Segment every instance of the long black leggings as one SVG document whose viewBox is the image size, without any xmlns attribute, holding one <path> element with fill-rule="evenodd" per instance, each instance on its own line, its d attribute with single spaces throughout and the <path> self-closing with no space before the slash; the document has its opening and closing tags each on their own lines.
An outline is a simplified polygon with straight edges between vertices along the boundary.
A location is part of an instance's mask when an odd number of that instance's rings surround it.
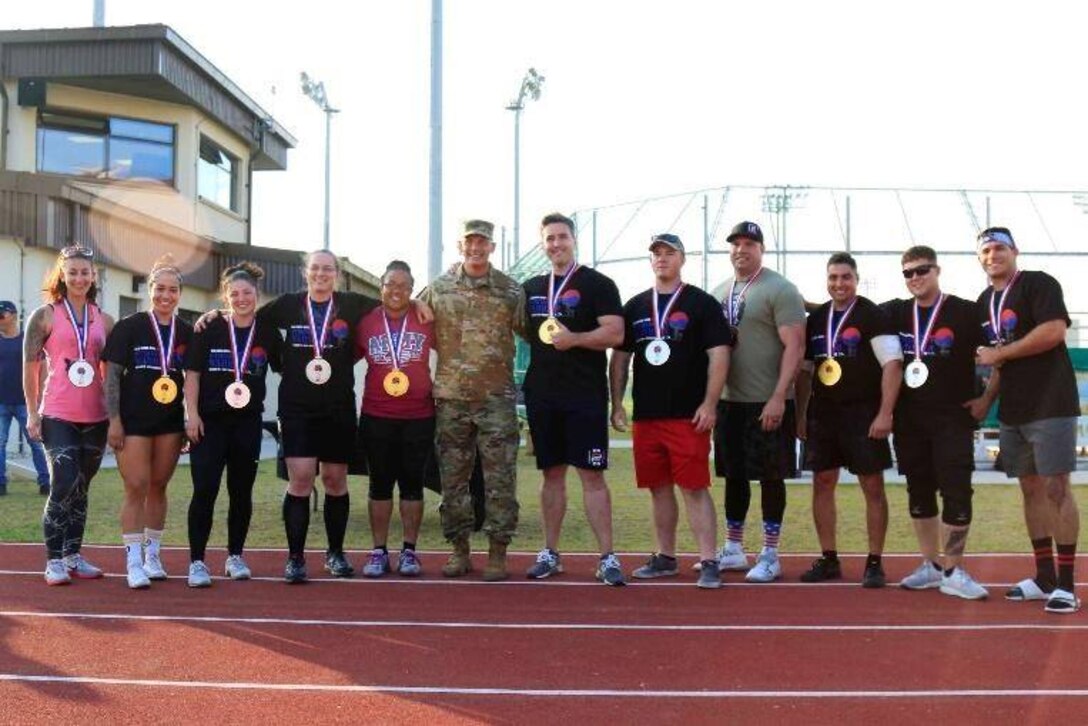
<svg viewBox="0 0 1088 726">
<path fill-rule="evenodd" d="M 746 518 L 749 509 L 751 497 L 751 485 L 748 480 L 740 479 L 726 478 L 725 487 L 725 511 L 727 520 L 743 522 Z M 761 481 L 761 499 L 763 520 L 768 522 L 779 523 L 783 521 L 786 504 L 786 489 L 784 480 Z"/>
<path fill-rule="evenodd" d="M 80 424 L 43 416 L 41 430 L 50 476 L 50 493 L 44 509 L 42 524 L 48 559 L 56 559 L 80 552 L 86 522 L 89 484 L 100 467 L 107 440 L 108 422 Z"/>
<path fill-rule="evenodd" d="M 228 552 L 232 555 L 241 555 L 248 532 L 252 513 L 252 492 L 257 472 L 262 432 L 260 415 L 251 414 L 237 415 L 228 414 L 203 418 L 204 430 L 203 438 L 191 448 L 190 457 L 193 493 L 188 512 L 188 528 L 191 560 L 204 560 L 213 520 L 214 507 L 219 493 L 222 475 L 226 468 L 229 499 L 228 520 Z"/>
</svg>

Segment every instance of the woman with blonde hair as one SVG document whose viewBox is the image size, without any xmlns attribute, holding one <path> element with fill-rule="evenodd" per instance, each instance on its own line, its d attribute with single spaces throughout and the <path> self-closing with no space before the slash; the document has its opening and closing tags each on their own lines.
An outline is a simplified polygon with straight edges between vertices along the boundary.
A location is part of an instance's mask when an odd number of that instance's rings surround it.
<svg viewBox="0 0 1088 726">
<path fill-rule="evenodd" d="M 183 355 L 192 335 L 192 326 L 175 316 L 183 284 L 182 273 L 168 255 L 155 263 L 147 278 L 151 309 L 125 317 L 115 325 L 102 356 L 107 362 L 106 400 L 109 417 L 108 440 L 116 455 L 124 486 L 124 499 L 121 511 L 122 538 L 125 546 L 128 584 L 132 589 L 146 589 L 152 580 L 165 580 L 167 576 L 160 559 L 160 548 L 167 511 L 166 488 L 180 455 L 185 428 L 181 394 Z"/>
</svg>

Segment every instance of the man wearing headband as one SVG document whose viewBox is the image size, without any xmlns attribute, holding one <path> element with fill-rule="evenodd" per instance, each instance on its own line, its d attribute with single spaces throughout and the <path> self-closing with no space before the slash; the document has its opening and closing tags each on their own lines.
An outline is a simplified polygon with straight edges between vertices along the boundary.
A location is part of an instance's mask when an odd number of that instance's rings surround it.
<svg viewBox="0 0 1088 726">
<path fill-rule="evenodd" d="M 989 594 L 961 565 L 972 514 L 973 447 L 975 423 L 969 412 L 975 392 L 974 350 L 984 342 L 974 303 L 942 292 L 936 251 L 926 246 L 913 246 L 901 255 L 902 274 L 911 299 L 890 301 L 883 306 L 890 315 L 902 347 L 906 365 L 894 416 L 894 442 L 899 471 L 906 476 L 910 514 L 923 560 L 899 585 L 908 590 L 938 589 L 945 594 L 971 600 L 984 599 Z M 938 509 L 937 492 L 941 495 L 943 506 Z"/>
<path fill-rule="evenodd" d="M 898 339 L 886 315 L 873 302 L 857 294 L 858 279 L 856 262 L 849 253 L 833 253 L 827 264 L 827 289 L 831 299 L 810 315 L 807 322 L 805 362 L 797 383 L 798 420 L 800 437 L 806 440 L 805 468 L 813 471 L 813 516 L 822 554 L 800 578 L 806 583 L 842 578 L 841 566 L 837 556 L 835 491 L 842 466 L 857 476 L 865 500 L 869 552 L 862 581 L 863 588 L 882 588 L 886 581 L 881 559 L 888 523 L 888 507 L 884 489 L 883 471 L 892 465 L 887 438 L 892 428 L 892 416 L 902 376 L 902 354 Z"/>
<path fill-rule="evenodd" d="M 1045 611 L 1061 614 L 1076 613 L 1081 603 L 1074 593 L 1074 564 L 1080 515 L 1070 488 L 1070 472 L 1075 469 L 1077 425 L 1080 408 L 1075 375 L 1064 340 L 1070 323 L 1060 283 L 1045 272 L 1018 270 L 1018 248 L 1008 228 L 993 226 L 978 234 L 977 255 L 991 285 L 978 297 L 978 312 L 988 344 L 977 349 L 977 363 L 994 368 L 984 395 L 970 408 L 976 420 L 982 420 L 995 398 L 999 397 L 1000 449 L 1007 475 L 1019 477 L 1028 531 L 1036 563 L 1036 577 L 1024 579 L 1006 593 L 1006 599 L 1018 601 L 1046 601 Z M 1055 569 L 1054 543 L 1057 547 L 1057 565 Z"/>
</svg>

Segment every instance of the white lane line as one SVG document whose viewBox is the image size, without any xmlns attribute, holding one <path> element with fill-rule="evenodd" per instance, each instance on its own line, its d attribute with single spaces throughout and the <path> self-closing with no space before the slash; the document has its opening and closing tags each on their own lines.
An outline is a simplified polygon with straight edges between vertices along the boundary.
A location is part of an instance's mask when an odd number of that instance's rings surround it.
<svg viewBox="0 0 1088 726">
<path fill-rule="evenodd" d="M 118 620 L 122 621 L 265 625 L 282 625 L 350 628 L 371 628 L 537 630 L 680 632 L 818 632 L 832 634 L 843 631 L 866 632 L 916 632 L 949 631 L 955 632 L 1024 631 L 1088 631 L 1088 624 L 999 623 L 989 624 L 826 624 L 817 625 L 795 624 L 647 624 L 613 623 L 512 622 L 504 623 L 472 621 L 294 619 L 290 618 L 165 615 L 143 615 L 119 613 L 44 612 L 29 611 L 0 611 L 0 617 L 70 620 Z"/>
<path fill-rule="evenodd" d="M 886 690 L 792 690 L 688 690 L 576 689 L 467 688 L 436 686 L 355 685 L 308 683 L 213 682 L 14 674 L 0 673 L 0 682 L 55 683 L 70 685 L 129 686 L 222 690 L 240 690 L 301 692 L 368 693 L 468 696 L 501 696 L 559 698 L 648 698 L 707 699 L 904 699 L 962 698 L 1088 697 L 1088 689 L 961 689 L 904 691 Z"/>
</svg>

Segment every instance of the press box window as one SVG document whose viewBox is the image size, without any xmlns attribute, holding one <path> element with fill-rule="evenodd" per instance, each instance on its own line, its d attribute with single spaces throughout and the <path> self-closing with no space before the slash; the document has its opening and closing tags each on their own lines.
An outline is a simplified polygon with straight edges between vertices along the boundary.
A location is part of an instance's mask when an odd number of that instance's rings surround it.
<svg viewBox="0 0 1088 726">
<path fill-rule="evenodd" d="M 198 167 L 198 195 L 224 208 L 237 211 L 235 183 L 238 160 L 206 137 L 201 137 Z"/>
<path fill-rule="evenodd" d="M 37 147 L 37 167 L 39 171 L 114 180 L 150 180 L 174 184 L 174 162 L 175 128 L 170 125 L 114 117 L 104 118 L 88 117 L 43 111 L 39 116 Z"/>
</svg>

